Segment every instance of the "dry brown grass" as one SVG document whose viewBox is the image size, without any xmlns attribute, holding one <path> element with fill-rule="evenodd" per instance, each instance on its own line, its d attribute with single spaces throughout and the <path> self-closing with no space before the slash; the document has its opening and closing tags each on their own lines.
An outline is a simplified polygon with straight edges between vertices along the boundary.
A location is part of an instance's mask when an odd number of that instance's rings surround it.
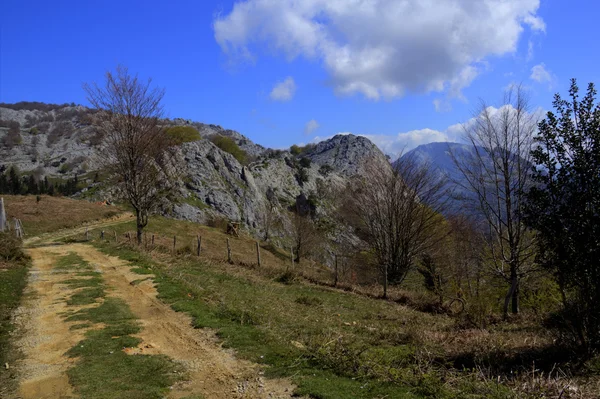
<svg viewBox="0 0 600 399">
<path fill-rule="evenodd" d="M 228 236 L 223 229 L 205 226 L 189 222 L 166 219 L 159 217 L 153 217 L 146 229 L 143 246 L 150 252 L 173 254 L 173 248 L 174 235 L 176 238 L 175 253 L 180 256 L 197 256 L 197 235 L 202 237 L 201 254 L 201 259 L 227 264 L 227 239 L 229 239 L 232 253 L 232 265 L 249 269 L 260 269 L 260 274 L 267 275 L 271 277 L 290 270 L 299 275 L 305 274 L 324 282 L 333 282 L 333 274 L 329 269 L 308 259 L 303 259 L 292 266 L 290 254 L 265 242 L 260 242 L 261 266 L 257 265 L 256 242 L 247 232 L 241 232 L 240 237 Z M 127 234 L 130 235 L 132 243 L 135 243 L 135 233 L 133 223 L 113 227 L 104 233 L 107 239 L 114 239 L 114 234 L 111 230 L 117 231 L 119 242 L 128 242 Z M 154 234 L 154 246 L 150 243 Z M 95 232 L 93 236 L 97 236 L 99 232 Z"/>
<path fill-rule="evenodd" d="M 22 221 L 26 236 L 35 236 L 40 234 L 77 226 L 83 223 L 108 218 L 117 215 L 123 211 L 115 206 L 107 206 L 93 203 L 83 200 L 77 200 L 63 197 L 41 196 L 41 200 L 37 203 L 36 196 L 8 196 L 3 196 L 5 202 L 6 210 L 9 221 L 16 217 Z"/>
</svg>

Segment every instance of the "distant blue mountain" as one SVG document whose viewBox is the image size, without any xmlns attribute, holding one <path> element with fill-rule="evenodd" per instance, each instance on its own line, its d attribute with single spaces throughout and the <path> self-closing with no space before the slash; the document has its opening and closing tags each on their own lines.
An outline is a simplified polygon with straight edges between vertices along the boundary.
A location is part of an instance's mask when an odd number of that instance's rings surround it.
<svg viewBox="0 0 600 399">
<path fill-rule="evenodd" d="M 472 156 L 474 150 L 472 145 L 466 144 L 447 142 L 437 142 L 419 146 L 403 155 L 402 158 L 412 158 L 417 162 L 425 164 L 428 163 L 436 170 L 440 177 L 444 177 L 448 179 L 446 187 L 449 197 L 449 208 L 446 214 L 457 212 L 461 204 L 460 198 L 472 195 L 467 191 L 461 189 L 457 182 L 463 182 L 464 178 L 460 172 L 456 167 L 451 154 L 460 159 Z"/>
</svg>

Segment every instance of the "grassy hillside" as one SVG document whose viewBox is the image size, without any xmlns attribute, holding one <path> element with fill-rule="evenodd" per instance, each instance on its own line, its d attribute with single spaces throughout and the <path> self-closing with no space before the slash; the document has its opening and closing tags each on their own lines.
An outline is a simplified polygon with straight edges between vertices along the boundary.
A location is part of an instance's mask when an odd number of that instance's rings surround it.
<svg viewBox="0 0 600 399">
<path fill-rule="evenodd" d="M 12 222 L 13 217 L 21 220 L 23 224 L 26 236 L 33 236 L 45 233 L 81 225 L 83 223 L 107 218 L 115 216 L 122 212 L 118 207 L 99 204 L 62 197 L 45 196 L 41 196 L 39 203 L 34 195 L 24 196 L 19 196 L 3 195 L 8 219 Z"/>
<path fill-rule="evenodd" d="M 350 292 L 310 283 L 304 276 L 332 280 L 331 272 L 317 265 L 303 263 L 292 268 L 284 253 L 262 250 L 263 266 L 258 269 L 255 259 L 255 241 L 248 237 L 230 238 L 233 251 L 233 265 L 226 262 L 226 235 L 220 230 L 191 223 L 154 218 L 148 228 L 148 245 L 141 248 L 129 245 L 126 233 L 135 230 L 132 223 L 117 226 L 118 245 L 110 234 L 105 241 L 95 241 L 103 250 L 133 262 L 138 273 L 155 273 L 161 299 L 177 310 L 190 313 L 196 327 L 209 327 L 217 330 L 225 345 L 236 349 L 240 356 L 269 366 L 267 375 L 291 377 L 298 386 L 298 393 L 316 398 L 511 398 L 594 397 L 599 382 L 593 374 L 581 374 L 573 381 L 569 376 L 569 354 L 554 348 L 552 335 L 528 315 L 503 323 L 493 324 L 484 329 L 465 326 L 460 318 L 426 312 L 391 301 L 377 299 L 360 290 Z M 194 254 L 197 234 L 202 236 L 203 252 L 199 258 Z M 577 393 L 564 389 L 573 385 L 577 386 Z M 176 249 L 172 249 L 173 235 L 177 235 Z M 155 247 L 151 245 L 151 234 L 155 234 Z"/>
</svg>

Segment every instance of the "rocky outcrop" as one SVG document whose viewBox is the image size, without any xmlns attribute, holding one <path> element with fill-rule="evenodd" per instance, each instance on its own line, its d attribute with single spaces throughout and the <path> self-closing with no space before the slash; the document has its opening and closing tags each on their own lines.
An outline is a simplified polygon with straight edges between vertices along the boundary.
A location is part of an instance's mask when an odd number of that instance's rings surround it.
<svg viewBox="0 0 600 399">
<path fill-rule="evenodd" d="M 306 152 L 305 156 L 309 158 L 315 163 L 319 165 L 328 165 L 340 175 L 346 177 L 351 177 L 363 173 L 365 162 L 373 162 L 382 167 L 389 164 L 385 156 L 371 141 L 364 137 L 348 134 L 346 135 L 337 135 L 330 139 L 320 142 Z"/>
<path fill-rule="evenodd" d="M 51 176 L 72 176 L 76 174 L 81 175 L 97 169 L 97 161 L 94 156 L 96 152 L 96 146 L 100 142 L 95 130 L 86 119 L 89 110 L 80 106 L 67 106 L 50 111 L 30 110 L 16 110 L 0 107 L 0 117 L 1 125 L 6 125 L 11 122 L 18 122 L 20 126 L 21 143 L 12 147 L 2 146 L 2 140 L 8 133 L 8 126 L 0 127 L 0 165 L 13 165 L 23 172 L 33 171 L 37 169 L 39 174 Z"/>
<path fill-rule="evenodd" d="M 239 133 L 216 125 L 204 124 L 176 118 L 165 123 L 180 125 L 192 125 L 200 131 L 202 139 L 181 145 L 180 152 L 184 167 L 181 174 L 181 202 L 163 204 L 164 212 L 174 217 L 193 221 L 204 222 L 216 216 L 241 222 L 252 230 L 260 232 L 265 209 L 277 208 L 283 211 L 294 208 L 297 198 L 311 199 L 323 197 L 323 191 L 345 186 L 351 177 L 362 173 L 365 163 L 373 163 L 382 167 L 391 167 L 384 154 L 366 138 L 352 135 L 339 135 L 305 149 L 302 154 L 294 155 L 287 151 L 270 150 L 258 145 Z M 22 143 L 11 148 L 0 148 L 0 164 L 18 166 L 21 171 L 33 171 L 42 167 L 44 175 L 57 176 L 90 173 L 98 169 L 94 157 L 98 143 L 93 128 L 87 123 L 89 110 L 82 107 L 64 107 L 57 110 L 48 111 L 0 109 L 0 119 L 7 121 L 19 121 L 21 128 Z M 251 164 L 243 165 L 230 154 L 220 149 L 207 139 L 216 134 L 232 138 L 249 156 Z M 96 188 L 85 193 L 95 199 L 105 199 L 111 195 L 110 188 Z M 7 128 L 0 128 L 0 138 L 7 132 Z M 323 209 L 319 209 L 320 214 L 327 214 Z M 61 127 L 65 132 L 55 130 Z"/>
</svg>

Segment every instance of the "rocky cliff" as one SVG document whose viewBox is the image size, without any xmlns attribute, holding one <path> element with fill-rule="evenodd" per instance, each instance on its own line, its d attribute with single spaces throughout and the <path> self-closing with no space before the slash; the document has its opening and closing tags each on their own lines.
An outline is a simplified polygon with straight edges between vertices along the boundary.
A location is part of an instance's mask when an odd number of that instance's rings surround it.
<svg viewBox="0 0 600 399">
<path fill-rule="evenodd" d="M 266 210 L 278 209 L 282 212 L 295 206 L 298 198 L 310 199 L 322 197 L 324 191 L 347 184 L 352 176 L 362 173 L 362 168 L 367 161 L 389 168 L 389 162 L 383 153 L 366 138 L 349 135 L 339 135 L 304 149 L 299 153 L 293 154 L 288 151 L 272 150 L 254 143 L 242 134 L 216 125 L 199 123 L 181 119 L 164 121 L 171 125 L 193 125 L 200 133 L 203 139 L 181 145 L 180 153 L 185 165 L 181 185 L 182 200 L 165 207 L 164 211 L 174 217 L 201 222 L 220 216 L 227 219 L 239 221 L 259 233 Z M 91 176 L 98 168 L 93 156 L 101 140 L 90 123 L 89 110 L 83 107 L 63 106 L 55 109 L 36 110 L 0 108 L 0 165 L 7 167 L 14 165 L 22 172 L 55 177 L 76 175 Z M 243 165 L 233 156 L 217 147 L 208 139 L 218 135 L 230 137 L 248 154 L 249 163 Z M 19 122 L 20 142 L 7 144 L 5 138 L 12 123 Z M 96 199 L 111 193 L 101 189 L 82 193 Z"/>
</svg>

